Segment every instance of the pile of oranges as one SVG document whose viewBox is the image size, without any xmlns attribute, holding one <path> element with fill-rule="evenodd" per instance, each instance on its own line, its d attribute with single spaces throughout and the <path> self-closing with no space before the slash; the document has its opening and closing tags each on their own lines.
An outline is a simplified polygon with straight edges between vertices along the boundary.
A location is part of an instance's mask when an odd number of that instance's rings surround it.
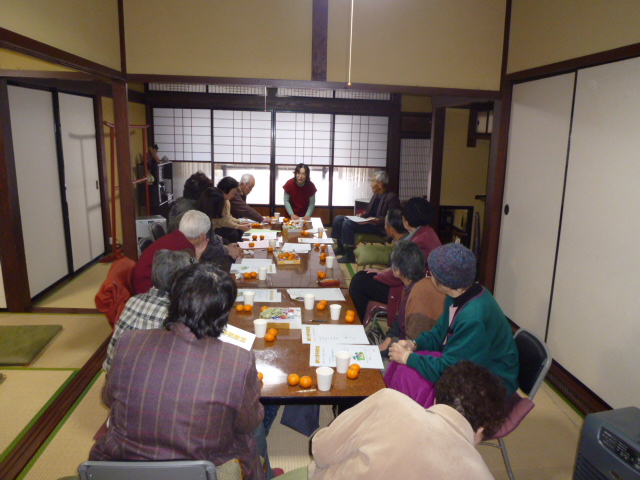
<svg viewBox="0 0 640 480">
<path fill-rule="evenodd" d="M 292 252 L 282 252 L 277 255 L 279 260 L 288 260 L 290 261 L 295 260 L 299 257 L 294 253 Z"/>
<path fill-rule="evenodd" d="M 254 271 L 250 272 L 245 272 L 243 275 L 244 278 L 247 279 L 257 278 L 258 277 L 258 273 Z"/>
<path fill-rule="evenodd" d="M 239 304 L 236 306 L 236 310 L 238 313 L 243 312 L 251 312 L 253 309 L 253 305 L 247 305 L 249 304 L 242 305 L 244 304 Z"/>
<path fill-rule="evenodd" d="M 258 228 L 262 225 L 259 223 L 252 223 L 251 226 L 253 228 Z"/>
<path fill-rule="evenodd" d="M 308 231 L 304 230 L 301 231 L 301 236 L 306 237 L 310 235 L 310 233 Z"/>
<path fill-rule="evenodd" d="M 352 379 L 357 379 L 359 375 L 361 367 L 357 364 L 352 364 L 347 371 L 346 376 L 347 374 L 347 378 Z"/>
<path fill-rule="evenodd" d="M 292 372 L 288 377 L 287 381 L 290 386 L 294 386 L 298 385 L 302 388 L 307 388 L 311 387 L 313 382 L 310 376 L 300 376 Z"/>
<path fill-rule="evenodd" d="M 327 300 L 320 300 L 317 305 L 317 309 L 321 311 L 326 309 L 328 302 Z"/>
<path fill-rule="evenodd" d="M 275 341 L 278 334 L 278 330 L 274 328 L 270 328 L 265 335 L 265 341 L 270 342 L 271 342 Z"/>
<path fill-rule="evenodd" d="M 355 311 L 353 310 L 347 310 L 345 317 L 345 321 L 348 323 L 353 323 L 355 320 Z"/>
</svg>

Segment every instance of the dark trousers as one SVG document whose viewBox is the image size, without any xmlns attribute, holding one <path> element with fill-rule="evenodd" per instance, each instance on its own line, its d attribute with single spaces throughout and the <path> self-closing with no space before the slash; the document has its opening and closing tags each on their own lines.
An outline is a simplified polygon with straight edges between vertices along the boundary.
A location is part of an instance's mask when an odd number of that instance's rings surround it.
<svg viewBox="0 0 640 480">
<path fill-rule="evenodd" d="M 225 240 L 225 243 L 236 243 L 241 241 L 244 232 L 238 229 L 227 227 L 222 227 L 214 230 L 214 232 Z"/>
<path fill-rule="evenodd" d="M 375 275 L 367 273 L 363 270 L 356 273 L 352 279 L 350 284 L 349 291 L 351 297 L 353 301 L 357 312 L 361 320 L 365 319 L 366 308 L 369 301 L 374 301 L 386 304 L 388 301 L 390 287 L 374 279 Z"/>
<path fill-rule="evenodd" d="M 355 233 L 370 233 L 384 235 L 383 231 L 379 226 L 371 224 L 359 224 L 348 219 L 344 215 L 340 215 L 334 218 L 332 229 L 332 238 L 336 239 L 346 245 L 355 246 Z"/>
</svg>

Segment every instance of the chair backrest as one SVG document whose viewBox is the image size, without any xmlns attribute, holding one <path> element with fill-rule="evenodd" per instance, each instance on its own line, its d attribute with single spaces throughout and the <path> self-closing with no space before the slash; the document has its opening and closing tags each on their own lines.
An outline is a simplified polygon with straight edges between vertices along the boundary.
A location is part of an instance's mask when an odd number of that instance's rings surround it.
<svg viewBox="0 0 640 480">
<path fill-rule="evenodd" d="M 164 227 L 161 223 L 157 222 L 155 222 L 150 226 L 150 230 L 151 238 L 155 241 L 166 234 L 165 228 Z"/>
<path fill-rule="evenodd" d="M 552 362 L 552 355 L 547 345 L 532 332 L 525 329 L 520 329 L 515 333 L 514 337 L 519 353 L 519 363 L 520 367 L 518 379 L 520 389 L 532 399 L 541 385 Z"/>
<path fill-rule="evenodd" d="M 103 461 L 85 461 L 78 468 L 79 480 L 217 480 L 215 465 L 208 461 L 191 461 L 184 460 L 180 461 L 163 461 L 153 462 L 133 461 L 129 462 Z"/>
</svg>

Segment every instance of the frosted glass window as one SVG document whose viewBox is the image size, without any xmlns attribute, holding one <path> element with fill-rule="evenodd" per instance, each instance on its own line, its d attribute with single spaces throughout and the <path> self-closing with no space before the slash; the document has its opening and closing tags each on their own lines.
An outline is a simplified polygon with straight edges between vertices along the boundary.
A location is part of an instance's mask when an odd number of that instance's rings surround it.
<svg viewBox="0 0 640 480">
<path fill-rule="evenodd" d="M 334 165 L 339 166 L 366 167 L 373 167 L 386 168 L 388 129 L 388 117 L 374 116 L 335 115 L 335 124 Z"/>
<path fill-rule="evenodd" d="M 355 206 L 355 199 L 365 199 L 369 200 L 373 194 L 370 186 L 372 175 L 380 169 L 343 167 L 337 168 L 333 169 L 333 191 L 332 206 Z"/>
<path fill-rule="evenodd" d="M 197 161 L 202 162 L 211 161 L 211 111 L 207 109 L 187 109 L 153 108 L 154 126 L 154 143 L 158 145 L 158 154 L 160 158 L 166 157 L 172 161 Z"/>
<path fill-rule="evenodd" d="M 243 111 L 213 110 L 213 158 L 215 163 L 247 163 L 251 164 L 270 163 L 271 149 L 271 132 L 272 124 L 270 112 Z"/>
<path fill-rule="evenodd" d="M 276 164 L 293 164 L 304 163 L 310 165 L 331 165 L 331 138 L 332 114 L 326 114 L 276 112 L 276 134 L 275 157 Z"/>
<path fill-rule="evenodd" d="M 430 139 L 401 139 L 400 175 L 399 196 L 401 202 L 413 197 L 430 195 L 431 169 Z"/>
</svg>

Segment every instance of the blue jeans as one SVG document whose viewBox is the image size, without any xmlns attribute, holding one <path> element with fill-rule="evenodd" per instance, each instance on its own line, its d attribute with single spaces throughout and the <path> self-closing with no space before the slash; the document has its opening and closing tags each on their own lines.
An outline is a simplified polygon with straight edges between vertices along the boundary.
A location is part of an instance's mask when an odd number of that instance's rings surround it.
<svg viewBox="0 0 640 480">
<path fill-rule="evenodd" d="M 344 245 L 355 246 L 355 233 L 369 233 L 382 235 L 383 231 L 379 226 L 371 224 L 359 224 L 348 219 L 344 215 L 340 215 L 336 217 L 335 216 L 332 227 L 332 238 L 336 239 Z"/>
</svg>

